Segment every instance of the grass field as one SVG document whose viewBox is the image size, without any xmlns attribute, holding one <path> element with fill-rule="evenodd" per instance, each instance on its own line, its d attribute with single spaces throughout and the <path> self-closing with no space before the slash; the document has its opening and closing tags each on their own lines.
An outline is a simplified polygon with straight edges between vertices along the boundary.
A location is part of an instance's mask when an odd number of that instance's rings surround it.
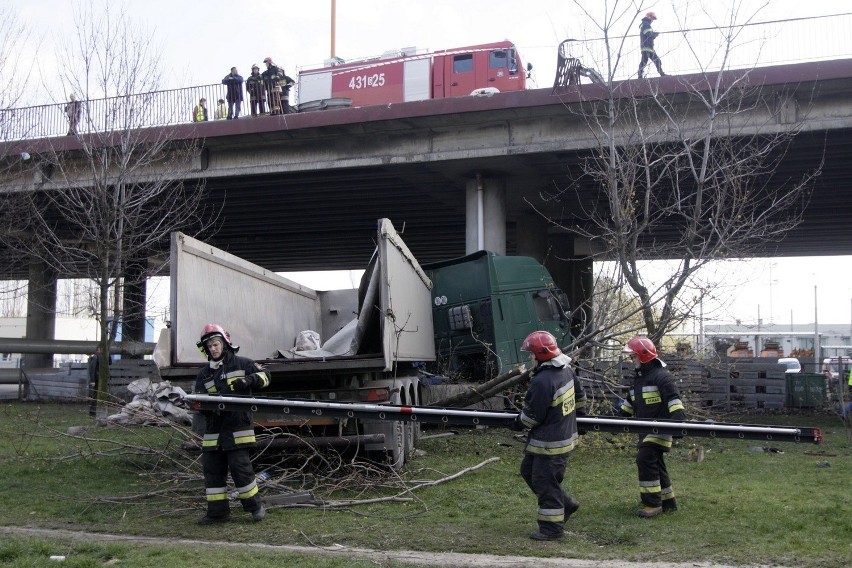
<svg viewBox="0 0 852 568">
<path fill-rule="evenodd" d="M 667 459 L 680 511 L 650 520 L 633 516 L 639 504 L 632 437 L 588 434 L 570 460 L 565 488 L 582 503 L 579 512 L 569 521 L 564 542 L 536 543 L 526 537 L 535 527 L 536 502 L 518 474 L 522 444 L 509 429 L 455 430 L 457 435 L 422 440 L 420 453 L 398 477 L 378 478 L 355 467 L 344 477 L 325 476 L 319 484 L 315 472 L 304 469 L 285 484 L 311 483 L 316 497 L 328 501 L 363 500 L 397 496 L 397 500 L 329 508 L 272 508 L 263 523 L 255 524 L 232 503 L 233 521 L 226 525 L 199 527 L 194 522 L 205 510 L 196 454 L 180 450 L 181 432 L 167 427 L 91 428 L 80 436 L 66 436 L 67 428 L 88 424 L 88 409 L 85 405 L 17 403 L 0 406 L 0 466 L 2 525 L 68 529 L 100 533 L 306 546 L 338 545 L 385 550 L 450 551 L 472 553 L 609 560 L 759 564 L 790 566 L 849 566 L 852 551 L 852 446 L 838 418 L 822 415 L 756 415 L 726 418 L 730 421 L 823 427 L 826 443 L 821 446 L 786 443 L 771 444 L 780 452 L 762 451 L 767 442 L 689 438 L 680 441 Z M 67 566 L 98 566 L 117 563 L 132 567 L 175 565 L 212 566 L 265 566 L 282 561 L 280 553 L 148 545 L 83 543 L 30 537 L 8 537 L 0 541 L 0 563 L 12 566 L 36 566 L 49 555 L 65 555 Z M 342 558 L 287 557 L 288 565 L 321 566 L 362 565 Z M 431 487 L 423 482 L 444 478 L 494 458 L 480 468 Z M 689 451 L 694 445 L 704 448 L 703 462 L 689 461 Z M 261 489 L 268 495 L 284 490 L 274 483 Z"/>
</svg>

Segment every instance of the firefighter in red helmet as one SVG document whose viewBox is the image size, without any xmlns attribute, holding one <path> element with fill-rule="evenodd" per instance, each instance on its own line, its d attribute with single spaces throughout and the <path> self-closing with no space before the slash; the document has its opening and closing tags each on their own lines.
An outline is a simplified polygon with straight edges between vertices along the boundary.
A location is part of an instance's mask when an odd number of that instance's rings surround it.
<svg viewBox="0 0 852 568">
<path fill-rule="evenodd" d="M 666 76 L 662 69 L 661 61 L 655 50 L 654 41 L 659 34 L 652 29 L 651 22 L 656 20 L 657 18 L 654 12 L 648 12 L 641 21 L 639 26 L 640 46 L 642 55 L 641 60 L 639 65 L 638 76 L 641 79 L 644 73 L 644 69 L 650 59 L 653 62 L 660 76 Z"/>
<path fill-rule="evenodd" d="M 251 411 L 202 411 L 205 424 L 202 446 L 202 460 L 208 512 L 198 520 L 198 524 L 204 525 L 227 521 L 231 518 L 227 490 L 227 477 L 230 472 L 244 510 L 251 513 L 253 521 L 261 521 L 265 515 L 265 509 L 258 495 L 258 489 L 250 458 L 250 450 L 256 442 Z M 207 324 L 204 328 L 197 346 L 208 358 L 209 364 L 198 373 L 194 388 L 195 393 L 224 396 L 249 395 L 254 390 L 265 388 L 270 382 L 268 375 L 260 365 L 250 359 L 236 355 L 240 348 L 232 343 L 230 334 L 217 324 Z"/>
<path fill-rule="evenodd" d="M 635 370 L 634 381 L 628 392 L 628 398 L 619 403 L 619 413 L 624 416 L 653 420 L 662 419 L 686 420 L 684 407 L 675 383 L 664 362 L 658 358 L 656 346 L 645 336 L 636 336 L 629 340 L 622 351 L 631 356 Z M 642 507 L 636 512 L 639 517 L 654 517 L 663 512 L 672 512 L 678 509 L 664 459 L 664 454 L 672 448 L 673 436 L 664 434 L 648 434 L 640 437 L 636 459 Z"/>
<path fill-rule="evenodd" d="M 515 423 L 515 430 L 530 428 L 520 469 L 522 477 L 536 496 L 538 503 L 538 529 L 529 535 L 531 539 L 540 541 L 559 540 L 564 537 L 564 526 L 569 517 L 579 508 L 579 502 L 570 497 L 562 487 L 569 454 L 578 444 L 577 413 L 584 413 L 585 397 L 581 385 L 569 365 L 571 359 L 562 353 L 554 336 L 546 331 L 535 331 L 527 336 L 520 349 L 529 352 L 536 365 L 530 373 L 531 381 L 525 397 L 525 406 Z"/>
</svg>

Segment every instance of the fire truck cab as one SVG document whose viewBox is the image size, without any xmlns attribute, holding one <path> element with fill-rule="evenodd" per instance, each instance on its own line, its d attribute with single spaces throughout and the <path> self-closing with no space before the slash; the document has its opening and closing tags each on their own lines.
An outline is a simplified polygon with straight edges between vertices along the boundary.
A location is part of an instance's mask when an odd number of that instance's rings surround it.
<svg viewBox="0 0 852 568">
<path fill-rule="evenodd" d="M 526 74 L 516 48 L 510 41 L 498 42 L 432 52 L 419 53 L 413 48 L 390 52 L 380 57 L 348 62 L 338 58 L 326 61 L 326 68 L 299 71 L 298 97 L 300 104 L 318 100 L 336 98 L 350 98 L 353 106 L 395 103 L 447 97 L 467 96 L 480 89 L 494 89 L 500 92 L 525 90 Z"/>
</svg>

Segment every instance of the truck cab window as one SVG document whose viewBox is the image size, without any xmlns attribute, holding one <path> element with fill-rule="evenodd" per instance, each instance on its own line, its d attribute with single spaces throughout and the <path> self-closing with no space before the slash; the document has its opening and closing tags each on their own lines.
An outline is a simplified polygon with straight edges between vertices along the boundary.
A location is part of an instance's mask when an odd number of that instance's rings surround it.
<svg viewBox="0 0 852 568">
<path fill-rule="evenodd" d="M 533 295 L 536 311 L 539 321 L 560 321 L 566 318 L 567 298 L 561 290 L 540 290 Z"/>
<path fill-rule="evenodd" d="M 453 73 L 455 74 L 472 72 L 473 68 L 473 54 L 464 54 L 460 55 L 454 56 L 453 63 Z"/>
<path fill-rule="evenodd" d="M 516 55 L 514 49 L 501 49 L 490 52 L 489 61 L 489 67 L 492 69 L 508 69 L 510 75 L 517 74 L 518 68 Z"/>
</svg>

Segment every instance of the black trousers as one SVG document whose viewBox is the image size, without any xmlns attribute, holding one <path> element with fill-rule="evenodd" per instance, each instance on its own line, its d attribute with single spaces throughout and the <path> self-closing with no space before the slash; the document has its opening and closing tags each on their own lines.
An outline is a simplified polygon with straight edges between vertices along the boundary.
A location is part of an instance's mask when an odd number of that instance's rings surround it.
<svg viewBox="0 0 852 568">
<path fill-rule="evenodd" d="M 229 470 L 235 485 L 240 494 L 240 499 L 243 509 L 248 512 L 252 512 L 260 508 L 261 502 L 257 492 L 257 487 L 248 449 L 237 449 L 229 451 L 216 450 L 202 452 L 202 462 L 207 499 L 208 517 L 226 517 L 230 511 L 227 490 L 227 477 Z"/>
<path fill-rule="evenodd" d="M 641 78 L 643 75 L 645 67 L 650 59 L 655 65 L 659 75 L 663 75 L 663 71 L 661 65 L 661 61 L 655 51 L 642 51 L 642 57 L 639 66 L 638 76 Z"/>
<path fill-rule="evenodd" d="M 665 452 L 663 448 L 651 443 L 639 445 L 636 460 L 640 489 L 640 498 L 643 505 L 650 507 L 675 507 L 674 493 L 664 459 Z"/>
<path fill-rule="evenodd" d="M 564 533 L 565 508 L 571 499 L 561 486 L 566 471 L 568 458 L 567 454 L 552 456 L 547 456 L 525 453 L 520 469 L 520 473 L 527 484 L 536 496 L 538 503 L 538 514 L 537 519 L 540 532 L 550 535 Z"/>
<path fill-rule="evenodd" d="M 266 114 L 266 98 L 260 98 L 250 97 L 251 116 L 258 116 L 258 106 L 259 108 L 259 114 Z"/>
</svg>

